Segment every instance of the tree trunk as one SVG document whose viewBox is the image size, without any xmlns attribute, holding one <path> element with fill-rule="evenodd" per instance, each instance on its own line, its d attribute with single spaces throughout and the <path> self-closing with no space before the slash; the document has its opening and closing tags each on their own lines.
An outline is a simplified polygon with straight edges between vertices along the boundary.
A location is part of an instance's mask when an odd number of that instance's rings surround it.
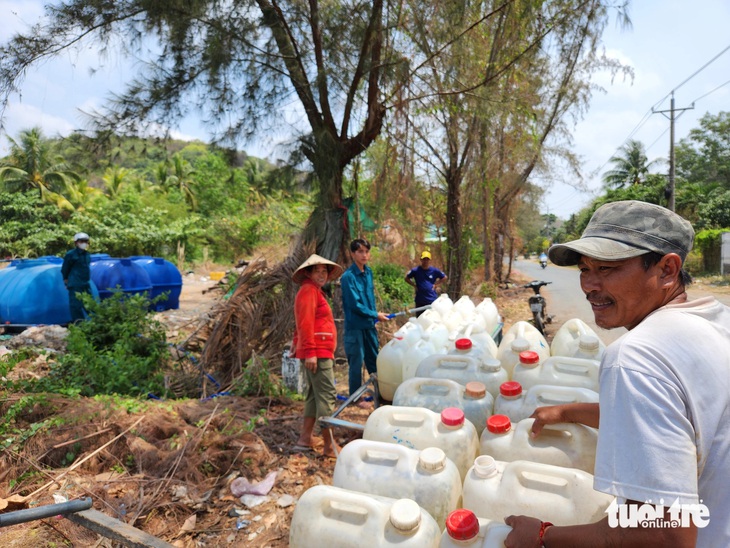
<svg viewBox="0 0 730 548">
<path fill-rule="evenodd" d="M 462 236 L 461 189 L 461 181 L 457 174 L 452 171 L 447 176 L 447 206 L 446 217 L 447 239 L 447 272 L 450 297 L 454 300 L 460 296 L 463 284 L 464 258 Z"/>
</svg>

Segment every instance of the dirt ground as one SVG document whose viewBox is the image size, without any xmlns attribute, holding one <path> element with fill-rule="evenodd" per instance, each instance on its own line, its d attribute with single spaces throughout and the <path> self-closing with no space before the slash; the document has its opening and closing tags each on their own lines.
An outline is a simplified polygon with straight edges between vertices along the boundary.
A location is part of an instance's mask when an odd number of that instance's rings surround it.
<svg viewBox="0 0 730 548">
<path fill-rule="evenodd" d="M 180 547 L 250 546 L 278 548 L 288 546 L 289 526 L 297 499 L 311 486 L 331 483 L 335 460 L 323 457 L 320 438 L 311 452 L 292 451 L 299 432 L 303 403 L 284 397 L 247 398 L 228 396 L 205 400 L 141 401 L 112 397 L 74 398 L 0 392 L 0 414 L 15 413 L 16 435 L 26 439 L 20 450 L 9 440 L 0 440 L 0 511 L 18 501 L 28 506 L 51 505 L 59 495 L 68 499 L 92 497 L 94 508 Z M 56 517 L 0 528 L 0 539 L 4 547 L 120 546 L 68 520 Z M 185 275 L 179 309 L 159 314 L 168 327 L 169 341 L 178 342 L 197 327 L 224 291 L 203 272 Z M 528 291 L 517 286 L 523 281 L 515 279 L 515 287 L 501 287 L 495 300 L 507 330 L 514 321 L 529 319 Z M 232 494 L 233 480 L 255 483 L 271 478 L 275 474 L 272 488 L 263 496 Z M 349 405 L 338 418 L 364 424 L 370 411 Z M 335 434 L 341 446 L 359 436 L 354 431 L 338 427 Z M 337 365 L 338 393 L 346 394 L 346 365 Z"/>
<path fill-rule="evenodd" d="M 70 398 L 0 392 L 0 412 L 4 415 L 23 409 L 14 419 L 17 435 L 27 437 L 21 451 L 12 443 L 0 454 L 0 511 L 53 504 L 59 495 L 69 500 L 91 496 L 94 508 L 179 547 L 218 546 L 288 547 L 289 525 L 297 499 L 309 488 L 318 484 L 330 484 L 335 461 L 322 455 L 322 438 L 316 438 L 314 450 L 305 453 L 292 451 L 299 433 L 303 403 L 284 397 L 247 398 L 227 396 L 201 401 L 139 401 L 116 397 Z M 69 521 L 58 517 L 0 528 L 2 546 L 25 548 L 65 546 L 122 546 Z M 185 275 L 179 309 L 162 312 L 158 316 L 168 327 L 168 341 L 179 342 L 198 326 L 223 293 L 223 285 L 199 273 Z M 246 496 L 243 500 L 231 493 L 231 482 L 240 477 L 255 485 L 275 472 L 274 485 L 265 497 Z M 364 424 L 370 412 L 351 405 L 338 416 L 343 420 Z M 43 360 L 36 360 L 23 370 L 31 376 L 48 372 Z M 352 430 L 340 429 L 335 434 L 341 446 L 359 436 Z M 345 365 L 338 365 L 338 393 L 347 393 Z"/>
</svg>

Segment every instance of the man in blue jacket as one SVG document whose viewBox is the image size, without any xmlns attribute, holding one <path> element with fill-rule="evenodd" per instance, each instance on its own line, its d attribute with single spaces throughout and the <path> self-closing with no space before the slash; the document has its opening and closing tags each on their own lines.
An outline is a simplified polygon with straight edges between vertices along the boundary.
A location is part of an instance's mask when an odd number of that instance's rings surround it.
<svg viewBox="0 0 730 548">
<path fill-rule="evenodd" d="M 376 373 L 376 360 L 379 349 L 379 344 L 375 321 L 389 321 L 388 315 L 376 310 L 372 270 L 366 265 L 370 259 L 370 243 L 364 239 L 354 239 L 349 246 L 353 263 L 341 277 L 342 300 L 345 318 L 344 329 L 344 346 L 349 365 L 349 394 L 354 393 L 362 384 L 362 367 L 363 361 L 369 374 Z"/>
<path fill-rule="evenodd" d="M 66 253 L 61 269 L 64 283 L 69 292 L 69 306 L 71 317 L 71 323 L 84 320 L 86 316 L 86 312 L 81 301 L 77 298 L 77 293 L 91 293 L 90 280 L 90 255 L 87 250 L 89 242 L 89 236 L 85 233 L 77 233 L 74 237 L 74 248 Z"/>
</svg>

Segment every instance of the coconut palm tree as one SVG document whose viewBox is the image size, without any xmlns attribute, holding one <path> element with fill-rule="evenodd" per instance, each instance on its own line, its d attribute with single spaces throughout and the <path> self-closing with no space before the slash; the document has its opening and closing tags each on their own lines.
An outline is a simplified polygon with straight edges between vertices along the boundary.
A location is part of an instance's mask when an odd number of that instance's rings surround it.
<svg viewBox="0 0 730 548">
<path fill-rule="evenodd" d="M 69 168 L 61 159 L 52 157 L 50 142 L 44 137 L 40 128 L 36 127 L 29 130 L 20 131 L 18 141 L 8 137 L 11 147 L 9 157 L 0 169 L 0 187 L 4 190 L 11 192 L 24 191 L 37 189 L 42 200 L 52 203 L 56 203 L 72 185 L 80 180 L 80 176 Z"/>
<path fill-rule="evenodd" d="M 195 211 L 197 204 L 194 188 L 196 182 L 193 177 L 196 172 L 192 166 L 178 153 L 172 155 L 172 173 L 168 175 L 165 183 L 169 187 L 173 186 L 177 188 L 192 210 Z"/>
<path fill-rule="evenodd" d="M 663 162 L 660 158 L 649 162 L 648 160 L 643 143 L 637 140 L 629 140 L 619 148 L 619 153 L 610 158 L 609 162 L 613 164 L 614 168 L 608 171 L 603 174 L 603 182 L 607 188 L 622 188 L 627 185 L 636 185 L 644 183 L 651 168 Z"/>
<path fill-rule="evenodd" d="M 106 169 L 104 174 L 102 177 L 105 189 L 105 194 L 112 199 L 118 198 L 123 189 L 126 188 L 133 175 L 133 171 L 122 167 L 114 166 Z"/>
</svg>

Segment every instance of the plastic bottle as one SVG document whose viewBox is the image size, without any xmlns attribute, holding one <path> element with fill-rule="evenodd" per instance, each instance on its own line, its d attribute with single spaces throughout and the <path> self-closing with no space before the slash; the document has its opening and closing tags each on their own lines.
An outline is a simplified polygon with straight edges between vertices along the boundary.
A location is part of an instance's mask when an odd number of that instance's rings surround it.
<svg viewBox="0 0 730 548">
<path fill-rule="evenodd" d="M 475 311 L 476 307 L 468 295 L 462 295 L 454 304 L 454 309 L 456 309 L 462 316 L 467 317 L 471 315 Z"/>
<path fill-rule="evenodd" d="M 294 511 L 290 528 L 289 548 L 340 548 L 344 546 L 351 548 L 397 547 L 402 548 L 437 548 L 441 532 L 435 520 L 414 501 L 407 499 L 395 499 L 354 492 L 332 486 L 318 485 L 307 490 L 300 498 Z"/>
<path fill-rule="evenodd" d="M 429 341 L 424 339 L 420 339 L 403 352 L 402 358 L 402 376 L 403 380 L 407 380 L 416 376 L 416 371 L 420 363 L 425 359 L 431 356 L 440 355 Z"/>
<path fill-rule="evenodd" d="M 546 425 L 538 436 L 532 436 L 530 432 L 535 419 L 527 418 L 513 425 L 506 415 L 493 415 L 487 421 L 487 427 L 482 433 L 480 439 L 480 454 L 492 456 L 495 460 L 504 461 L 525 460 L 583 470 L 592 474 L 594 470 L 597 439 L 597 431 L 582 424 L 566 423 Z"/>
<path fill-rule="evenodd" d="M 458 331 L 462 326 L 462 325 L 466 323 L 466 319 L 454 308 L 452 308 L 446 312 L 441 314 L 442 318 L 442 322 L 451 333 Z"/>
<path fill-rule="evenodd" d="M 424 311 L 421 315 L 416 318 L 416 320 L 421 326 L 425 330 L 430 326 L 434 324 L 442 324 L 441 316 L 437 311 L 432 308 Z"/>
<path fill-rule="evenodd" d="M 506 381 L 508 377 L 506 372 L 502 369 L 499 361 L 493 358 L 479 356 L 479 354 L 475 353 L 471 355 L 463 354 L 431 355 L 421 361 L 414 373 L 414 377 L 444 378 L 453 380 L 465 386 L 468 382 L 477 381 L 483 383 L 494 399 L 498 393 L 500 384 Z M 468 339 L 461 339 L 461 341 L 468 343 Z"/>
<path fill-rule="evenodd" d="M 458 350 L 456 342 L 461 339 L 467 339 L 471 341 L 473 348 L 480 350 L 481 354 L 497 359 L 498 347 L 491 335 L 485 329 L 482 325 L 473 322 L 464 325 L 458 330 L 450 334 L 449 339 L 449 353 L 454 353 Z"/>
<path fill-rule="evenodd" d="M 531 324 L 525 321 L 518 321 L 508 330 L 500 344 L 500 349 L 503 345 L 507 348 L 515 338 L 527 339 L 530 344 L 530 349 L 539 353 L 542 359 L 546 359 L 550 354 L 550 348 L 544 336 Z"/>
<path fill-rule="evenodd" d="M 491 456 L 482 455 L 477 458 L 465 477 L 463 495 L 463 507 L 473 511 L 477 516 L 501 522 L 509 515 L 539 516 L 542 520 L 563 526 L 591 523 L 601 520 L 614 497 L 593 490 L 593 476 L 581 470 L 521 460 L 510 462 L 495 461 Z"/>
<path fill-rule="evenodd" d="M 413 346 L 416 342 L 422 338 L 423 333 L 423 329 L 419 322 L 414 317 L 408 319 L 408 321 L 398 329 L 394 335 L 394 338 L 405 340 L 409 345 Z"/>
<path fill-rule="evenodd" d="M 532 351 L 520 353 L 520 362 L 515 368 L 512 379 L 521 383 L 523 389 L 528 390 L 532 387 L 540 384 L 547 385 L 583 387 L 598 392 L 598 382 L 600 363 L 595 360 L 557 356 L 551 357 L 540 363 Z"/>
<path fill-rule="evenodd" d="M 524 351 L 519 353 L 519 360 L 514 369 L 512 375 L 512 380 L 520 383 L 524 390 L 539 383 L 541 370 L 540 365 L 540 356 L 537 352 L 531 351 Z"/>
<path fill-rule="evenodd" d="M 450 513 L 446 521 L 446 527 L 441 537 L 439 548 L 457 548 L 461 547 L 484 548 L 504 548 L 504 543 L 512 528 L 503 523 L 477 517 L 470 509 L 457 509 Z"/>
<path fill-rule="evenodd" d="M 440 323 L 433 323 L 424 329 L 423 334 L 423 338 L 432 344 L 436 353 L 446 353 L 449 347 L 450 342 L 449 339 L 449 332 L 445 325 L 439 322 Z"/>
<path fill-rule="evenodd" d="M 487 387 L 482 383 L 478 381 L 471 381 L 466 384 L 464 396 L 464 405 L 463 410 L 467 419 L 474 425 L 479 437 L 482 431 L 486 428 L 486 421 L 492 413 L 494 400 L 491 394 L 487 391 Z"/>
<path fill-rule="evenodd" d="M 498 310 L 491 298 L 485 298 L 477 305 L 475 311 L 480 314 L 485 320 L 485 328 L 490 335 L 494 335 L 494 332 L 501 322 L 501 318 L 498 312 Z"/>
<path fill-rule="evenodd" d="M 601 346 L 601 342 L 597 336 L 591 335 L 581 335 L 578 341 L 578 347 L 576 351 L 572 356 L 578 358 L 591 359 L 600 361 L 602 356 L 606 348 Z"/>
<path fill-rule="evenodd" d="M 392 401 L 393 406 L 416 407 L 422 407 L 436 412 L 440 412 L 447 407 L 456 407 L 464 411 L 465 418 L 473 424 L 479 436 L 486 425 L 486 419 L 492 414 L 493 398 L 487 391 L 483 383 L 473 381 L 464 386 L 450 379 L 438 379 L 419 377 L 415 377 L 403 381 L 396 391 Z"/>
<path fill-rule="evenodd" d="M 517 412 L 513 416 L 507 413 L 503 413 L 508 415 L 513 423 L 518 422 L 531 416 L 534 411 L 539 407 L 567 404 L 570 403 L 598 403 L 600 394 L 588 388 L 573 386 L 539 385 L 534 385 L 526 391 L 523 405 L 521 409 Z"/>
<path fill-rule="evenodd" d="M 465 418 L 462 410 L 455 408 L 445 408 L 440 414 L 425 408 L 411 407 L 381 406 L 373 411 L 367 419 L 362 435 L 363 439 L 399 444 L 414 449 L 424 449 L 430 447 L 439 447 L 445 452 L 447 457 L 454 462 L 463 478 L 478 452 L 479 442 L 475 427 Z"/>
<path fill-rule="evenodd" d="M 577 318 L 574 318 L 564 323 L 558 330 L 555 335 L 551 344 L 551 356 L 557 356 L 576 357 L 600 360 L 605 350 L 605 345 L 600 339 L 593 329 L 583 321 Z"/>
<path fill-rule="evenodd" d="M 405 340 L 393 338 L 381 348 L 376 359 L 376 367 L 378 378 L 378 387 L 381 395 L 385 400 L 392 401 L 395 391 L 403 380 L 403 354 L 408 351 L 410 347 Z"/>
<path fill-rule="evenodd" d="M 521 338 L 514 338 L 509 344 L 505 344 L 503 339 L 498 348 L 498 352 L 497 356 L 503 369 L 507 372 L 509 378 L 513 378 L 513 372 L 516 365 L 519 361 L 519 353 L 530 350 L 530 343 L 527 339 Z"/>
<path fill-rule="evenodd" d="M 515 381 L 509 381 L 504 383 L 500 387 L 500 393 L 495 400 L 494 404 L 493 413 L 507 416 L 512 422 L 517 422 L 520 416 L 524 413 L 523 408 L 525 407 L 526 393 L 523 391 L 520 383 Z"/>
<path fill-rule="evenodd" d="M 412 499 L 435 519 L 441 529 L 445 527 L 446 516 L 461 505 L 462 480 L 454 463 L 447 458 L 443 450 L 435 447 L 418 450 L 395 444 L 361 439 L 350 442 L 344 446 L 338 456 L 332 480 L 334 486 L 354 491 L 394 498 L 405 498 Z"/>
<path fill-rule="evenodd" d="M 453 307 L 453 302 L 447 294 L 443 293 L 432 303 L 432 310 L 436 311 L 440 316 L 442 320 L 445 314 L 450 311 Z"/>
</svg>

